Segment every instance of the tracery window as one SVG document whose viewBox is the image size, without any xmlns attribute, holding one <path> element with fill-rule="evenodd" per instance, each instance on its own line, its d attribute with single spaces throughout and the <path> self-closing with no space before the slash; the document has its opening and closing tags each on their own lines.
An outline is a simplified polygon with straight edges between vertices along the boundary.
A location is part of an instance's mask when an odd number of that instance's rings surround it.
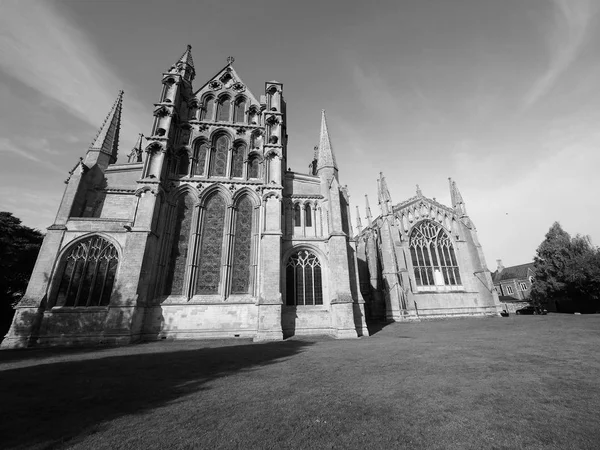
<svg viewBox="0 0 600 450">
<path fill-rule="evenodd" d="M 194 174 L 197 175 L 204 175 L 205 171 L 206 161 L 209 148 L 209 143 L 205 141 L 201 141 L 196 144 L 194 157 L 195 161 L 195 165 Z"/>
<path fill-rule="evenodd" d="M 311 206 L 310 204 L 306 204 L 305 207 L 305 227 L 312 227 L 312 211 Z"/>
<path fill-rule="evenodd" d="M 234 114 L 234 122 L 239 123 L 244 123 L 245 121 L 245 112 L 246 102 L 245 98 L 241 97 L 235 101 Z"/>
<path fill-rule="evenodd" d="M 323 303 L 321 264 L 316 255 L 306 250 L 301 250 L 289 257 L 286 267 L 286 305 L 322 305 Z"/>
<path fill-rule="evenodd" d="M 215 104 L 214 97 L 211 96 L 206 99 L 205 102 L 202 112 L 200 120 L 205 120 L 209 121 L 213 120 L 214 104 Z"/>
<path fill-rule="evenodd" d="M 297 202 L 294 207 L 294 226 L 299 227 L 301 226 L 301 209 L 299 204 Z"/>
<path fill-rule="evenodd" d="M 415 226 L 411 234 L 410 241 L 410 245 L 411 256 L 415 279 L 417 286 L 438 286 L 442 285 L 451 286 L 456 286 L 461 285 L 460 275 L 454 249 L 451 240 L 441 227 L 430 221 L 426 220 Z"/>
<path fill-rule="evenodd" d="M 187 194 L 179 197 L 176 204 L 176 213 L 175 224 L 173 232 L 173 242 L 172 242 L 164 294 L 167 295 L 184 295 L 184 291 L 186 266 L 192 221 L 194 201 L 191 194 Z"/>
<path fill-rule="evenodd" d="M 225 201 L 220 194 L 215 194 L 206 202 L 204 216 L 201 231 L 202 235 L 199 256 L 199 261 L 196 281 L 195 294 L 217 294 L 219 289 L 222 261 L 222 252 L 224 232 L 224 224 L 226 208 Z"/>
<path fill-rule="evenodd" d="M 230 113 L 231 101 L 229 97 L 225 96 L 219 100 L 217 111 L 217 121 L 229 121 Z"/>
<path fill-rule="evenodd" d="M 249 197 L 247 195 L 238 202 L 235 221 L 235 240 L 233 253 L 232 276 L 231 293 L 235 294 L 244 293 L 248 293 L 250 284 L 250 274 L 251 264 L 250 260 L 252 235 L 253 204 Z"/>
<path fill-rule="evenodd" d="M 248 162 L 248 177 L 251 178 L 258 178 L 259 176 L 259 162 L 258 158 L 255 156 L 251 158 L 250 158 Z"/>
<path fill-rule="evenodd" d="M 107 306 L 110 301 L 119 260 L 118 253 L 115 247 L 101 236 L 94 236 L 81 241 L 73 246 L 65 258 L 60 277 L 60 283 L 53 304 L 57 306 L 83 307 L 96 306 Z"/>
<path fill-rule="evenodd" d="M 225 135 L 220 135 L 215 142 L 214 156 L 213 160 L 211 164 L 211 176 L 225 176 L 226 174 L 227 159 L 228 155 L 229 141 L 228 137 Z"/>
<path fill-rule="evenodd" d="M 231 165 L 231 177 L 243 177 L 243 165 L 244 157 L 246 149 L 246 144 L 242 143 L 237 143 L 233 149 Z"/>
</svg>

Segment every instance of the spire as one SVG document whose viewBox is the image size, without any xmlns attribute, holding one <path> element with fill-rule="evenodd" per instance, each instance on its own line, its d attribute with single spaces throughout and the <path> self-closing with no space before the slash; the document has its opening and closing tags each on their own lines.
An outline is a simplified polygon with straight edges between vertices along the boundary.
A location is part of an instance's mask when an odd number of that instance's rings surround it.
<svg viewBox="0 0 600 450">
<path fill-rule="evenodd" d="M 89 148 L 88 153 L 93 152 L 97 152 L 106 154 L 110 156 L 109 163 L 110 164 L 116 163 L 118 150 L 120 125 L 121 119 L 122 103 L 124 91 L 121 90 L 111 110 L 105 120 L 96 137 Z"/>
<path fill-rule="evenodd" d="M 181 56 L 175 64 L 170 68 L 169 73 L 178 73 L 182 76 L 189 81 L 193 80 L 195 76 L 195 71 L 194 64 L 191 52 L 191 45 L 188 44 L 185 52 Z"/>
<path fill-rule="evenodd" d="M 366 215 L 368 223 L 368 226 L 371 226 L 372 222 L 372 217 L 371 210 L 369 204 L 368 197 L 365 193 L 366 211 Z"/>
<path fill-rule="evenodd" d="M 360 207 L 356 206 L 357 225 L 358 232 L 361 233 L 362 231 L 362 224 L 360 215 L 359 208 Z"/>
<path fill-rule="evenodd" d="M 324 168 L 333 168 L 337 172 L 338 168 L 336 163 L 329 136 L 326 121 L 325 110 L 322 110 L 322 115 L 320 135 L 320 140 L 318 148 L 317 157 L 317 170 L 319 171 Z"/>
<path fill-rule="evenodd" d="M 449 183 L 451 199 L 452 206 L 456 211 L 460 213 L 460 215 L 466 216 L 467 214 L 465 205 L 462 196 L 459 191 L 455 181 L 449 178 Z"/>
</svg>

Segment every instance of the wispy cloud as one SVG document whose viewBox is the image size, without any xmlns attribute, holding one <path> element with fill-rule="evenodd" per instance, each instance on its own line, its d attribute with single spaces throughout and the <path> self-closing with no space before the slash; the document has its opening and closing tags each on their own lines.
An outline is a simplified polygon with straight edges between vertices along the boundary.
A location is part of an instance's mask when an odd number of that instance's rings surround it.
<svg viewBox="0 0 600 450">
<path fill-rule="evenodd" d="M 58 102 L 75 115 L 95 128 L 100 126 L 117 95 L 118 90 L 124 87 L 123 82 L 99 53 L 84 33 L 77 26 L 61 15 L 60 10 L 50 2 L 5 0 L 0 6 L 0 55 L 0 70 L 24 83 L 51 99 Z M 122 136 L 135 135 L 147 125 L 148 121 L 146 109 L 135 99 L 128 98 L 126 93 L 122 129 Z"/>
<path fill-rule="evenodd" d="M 586 35 L 593 13 L 590 0 L 552 0 L 553 6 L 553 20 L 545 25 L 545 37 L 549 53 L 549 64 L 547 69 L 534 83 L 525 96 L 524 107 L 530 107 L 548 92 L 554 85 L 563 72 L 568 68 L 578 55 L 586 40 Z"/>
<path fill-rule="evenodd" d="M 47 158 L 41 158 L 37 155 L 41 153 L 46 156 L 51 155 L 59 155 L 60 153 L 50 148 L 49 143 L 47 139 L 41 139 L 26 137 L 22 137 L 15 140 L 13 140 L 6 138 L 0 138 L 0 152 L 11 153 L 34 162 L 41 164 L 50 169 L 60 173 L 66 172 L 47 160 Z"/>
</svg>

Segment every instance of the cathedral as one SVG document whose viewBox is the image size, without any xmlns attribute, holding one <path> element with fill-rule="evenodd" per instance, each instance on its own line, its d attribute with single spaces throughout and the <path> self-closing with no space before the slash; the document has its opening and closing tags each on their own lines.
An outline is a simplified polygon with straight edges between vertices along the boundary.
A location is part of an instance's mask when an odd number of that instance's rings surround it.
<svg viewBox="0 0 600 450">
<path fill-rule="evenodd" d="M 163 74 L 160 98 L 155 105 L 150 136 L 141 135 L 128 155 L 118 154 L 123 91 L 118 97 L 85 156 L 70 171 L 54 223 L 48 229 L 26 292 L 17 306 L 11 328 L 1 344 L 3 348 L 51 345 L 122 344 L 147 340 L 241 337 L 258 341 L 283 339 L 290 336 L 318 334 L 341 338 L 368 336 L 367 320 L 402 321 L 433 317 L 498 314 L 499 304 L 476 232 L 454 181 L 450 183 L 452 208 L 425 197 L 418 188 L 416 197 L 394 206 L 383 175 L 378 179 L 380 215 L 373 219 L 367 202 L 367 226 L 358 225 L 358 236 L 352 233 L 348 190 L 341 184 L 323 110 L 319 140 L 306 174 L 287 170 L 286 106 L 281 82 L 265 82 L 264 93 L 255 98 L 233 67 L 233 59 L 198 89 L 192 88 L 195 72 L 190 45 L 178 61 Z"/>
</svg>

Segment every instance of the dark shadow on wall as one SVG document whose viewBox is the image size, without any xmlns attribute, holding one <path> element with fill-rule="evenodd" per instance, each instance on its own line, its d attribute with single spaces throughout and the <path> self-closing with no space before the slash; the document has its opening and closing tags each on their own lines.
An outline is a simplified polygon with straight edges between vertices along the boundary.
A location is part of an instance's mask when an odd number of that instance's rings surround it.
<svg viewBox="0 0 600 450">
<path fill-rule="evenodd" d="M 284 304 L 281 309 L 281 321 L 283 334 L 283 338 L 286 339 L 291 337 L 295 335 L 297 315 L 297 306 L 288 306 Z"/>
<path fill-rule="evenodd" d="M 17 363 L 10 363 L 16 352 L 0 352 L 0 395 L 3 413 L 0 417 L 0 448 L 52 448 L 67 445 L 79 436 L 84 436 L 102 429 L 104 423 L 126 415 L 143 414 L 194 393 L 208 389 L 211 380 L 283 361 L 303 351 L 311 343 L 297 341 L 257 344 L 248 343 L 229 346 L 204 342 L 153 343 L 98 350 L 94 353 L 80 354 L 74 349 L 54 349 L 49 354 L 38 350 L 22 351 L 30 359 Z M 53 357 L 38 360 L 43 355 Z"/>
</svg>

